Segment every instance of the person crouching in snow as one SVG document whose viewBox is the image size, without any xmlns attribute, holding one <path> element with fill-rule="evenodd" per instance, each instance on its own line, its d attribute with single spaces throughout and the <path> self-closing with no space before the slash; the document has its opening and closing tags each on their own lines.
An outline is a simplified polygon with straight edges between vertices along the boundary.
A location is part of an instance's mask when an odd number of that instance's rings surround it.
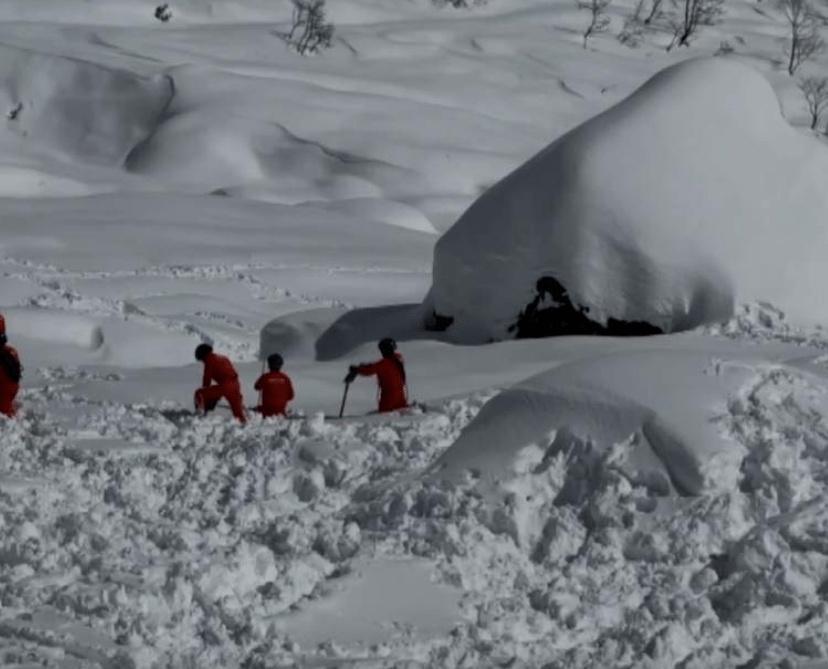
<svg viewBox="0 0 828 669">
<path fill-rule="evenodd" d="M 378 412 L 388 412 L 408 407 L 406 387 L 406 376 L 403 356 L 396 351 L 396 342 L 390 338 L 383 338 L 378 345 L 383 358 L 375 363 L 351 366 L 345 381 L 350 384 L 358 375 L 367 376 L 376 375 L 379 388 L 379 401 Z"/>
<path fill-rule="evenodd" d="M 17 412 L 15 398 L 18 392 L 22 369 L 19 355 L 16 349 L 8 343 L 5 328 L 5 319 L 0 313 L 0 413 L 13 418 Z"/>
<path fill-rule="evenodd" d="M 227 400 L 232 410 L 233 416 L 243 423 L 247 422 L 238 375 L 230 360 L 226 357 L 213 352 L 213 348 L 208 344 L 199 344 L 195 350 L 195 359 L 204 363 L 202 387 L 195 391 L 194 400 L 196 410 L 208 412 L 214 409 L 223 396 Z M 213 380 L 216 384 L 212 385 Z"/>
<path fill-rule="evenodd" d="M 281 371 L 283 364 L 283 358 L 275 353 L 267 357 L 269 372 L 259 377 L 254 386 L 261 394 L 261 403 L 258 409 L 263 417 L 268 417 L 280 415 L 285 415 L 288 402 L 294 398 L 294 391 L 290 378 Z"/>
</svg>

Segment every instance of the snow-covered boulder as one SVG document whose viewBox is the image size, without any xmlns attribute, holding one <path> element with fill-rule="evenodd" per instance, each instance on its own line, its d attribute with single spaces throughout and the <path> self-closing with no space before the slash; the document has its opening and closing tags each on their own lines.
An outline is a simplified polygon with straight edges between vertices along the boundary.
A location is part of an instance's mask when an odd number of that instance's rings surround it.
<svg viewBox="0 0 828 669">
<path fill-rule="evenodd" d="M 146 78 L 121 69 L 110 68 L 86 61 L 0 44 L 0 112 L 6 117 L 4 142 L 22 141 L 35 144 L 41 148 L 82 161 L 110 165 L 120 165 L 132 149 L 152 133 L 160 116 L 174 95 L 172 80 L 164 75 Z"/>
<path fill-rule="evenodd" d="M 568 132 L 485 192 L 435 245 L 432 287 L 423 304 L 426 328 L 444 330 L 456 341 L 475 343 L 514 337 L 575 333 L 613 333 L 636 322 L 623 333 L 672 332 L 728 318 L 736 301 L 768 300 L 780 306 L 794 322 L 828 317 L 828 302 L 818 299 L 828 276 L 828 194 L 828 152 L 819 143 L 786 124 L 772 88 L 761 74 L 731 59 L 705 58 L 685 61 L 661 71 L 619 104 Z M 781 271 L 785 263 L 795 263 L 795 271 Z"/>
</svg>

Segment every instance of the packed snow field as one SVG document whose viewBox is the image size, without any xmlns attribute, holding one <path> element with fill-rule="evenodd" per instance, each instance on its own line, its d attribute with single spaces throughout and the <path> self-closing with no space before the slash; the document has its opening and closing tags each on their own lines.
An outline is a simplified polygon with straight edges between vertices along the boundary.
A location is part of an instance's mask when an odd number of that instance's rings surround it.
<svg viewBox="0 0 828 669">
<path fill-rule="evenodd" d="M 635 3 L 617 0 L 609 6 L 610 30 L 581 43 L 588 16 L 573 3 L 544 0 L 493 0 L 469 10 L 436 7 L 428 0 L 334 0 L 327 11 L 336 28 L 331 48 L 305 58 L 287 46 L 290 2 L 181 0 L 167 24 L 154 19 L 155 2 L 4 0 L 0 19 L 0 310 L 25 366 L 18 417 L 0 423 L 0 666 L 18 668 L 493 667 L 575 669 L 618 667 L 828 667 L 828 308 L 824 303 L 828 157 L 784 60 L 785 20 L 767 2 L 728 0 L 721 24 L 704 28 L 689 48 L 664 49 L 670 38 L 654 29 L 633 49 L 615 39 Z M 201 372 L 192 350 L 204 340 L 236 362 L 249 406 L 264 354 L 279 351 L 297 391 L 292 417 L 235 423 L 225 406 L 203 418 L 189 412 Z M 344 419 L 336 419 L 348 365 L 377 358 L 376 340 L 391 335 L 400 343 L 415 409 L 377 416 L 374 381 L 361 379 L 350 387 Z M 669 333 L 651 337 L 596 337 L 614 324 Z M 821 56 L 800 69 L 812 75 L 827 63 Z"/>
</svg>

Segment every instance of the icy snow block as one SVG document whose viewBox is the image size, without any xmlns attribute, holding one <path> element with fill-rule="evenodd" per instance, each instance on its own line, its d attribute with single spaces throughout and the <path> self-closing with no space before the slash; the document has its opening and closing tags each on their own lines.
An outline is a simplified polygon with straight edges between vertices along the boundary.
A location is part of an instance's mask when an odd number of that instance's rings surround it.
<svg viewBox="0 0 828 669">
<path fill-rule="evenodd" d="M 428 476 L 456 482 L 471 476 L 493 483 L 502 483 L 514 477 L 526 450 L 533 448 L 546 459 L 559 454 L 558 434 L 567 433 L 569 442 L 576 440 L 601 451 L 620 446 L 622 451 L 616 464 L 635 481 L 659 480 L 663 471 L 674 489 L 685 494 L 699 494 L 713 490 L 734 489 L 738 484 L 740 467 L 745 454 L 743 446 L 729 436 L 717 419 L 727 412 L 728 401 L 763 370 L 783 366 L 745 355 L 725 363 L 715 363 L 715 352 L 671 350 L 652 350 L 609 354 L 565 364 L 514 385 L 491 399 L 433 466 Z"/>
<path fill-rule="evenodd" d="M 763 299 L 778 305 L 795 321 L 828 318 L 828 301 L 816 297 L 828 279 L 827 226 L 828 151 L 812 138 L 795 130 L 783 119 L 776 95 L 763 76 L 744 64 L 724 58 L 690 59 L 661 71 L 621 102 L 565 134 L 486 191 L 439 240 L 434 250 L 432 287 L 424 302 L 422 317 L 427 329 L 437 316 L 449 323 L 445 335 L 462 343 L 477 343 L 514 338 L 517 319 L 533 301 L 539 279 L 550 276 L 562 285 L 574 305 L 602 326 L 611 319 L 648 324 L 669 333 L 729 318 L 735 303 Z M 796 259 L 796 272 L 781 271 L 780 259 Z"/>
<path fill-rule="evenodd" d="M 159 118 L 175 95 L 172 79 L 166 75 L 144 78 L 124 70 L 108 68 L 89 62 L 6 45 L 0 45 L 0 110 L 5 110 L 6 119 L 5 130 L 64 156 L 91 163 L 121 166 L 131 150 L 154 131 Z"/>
</svg>

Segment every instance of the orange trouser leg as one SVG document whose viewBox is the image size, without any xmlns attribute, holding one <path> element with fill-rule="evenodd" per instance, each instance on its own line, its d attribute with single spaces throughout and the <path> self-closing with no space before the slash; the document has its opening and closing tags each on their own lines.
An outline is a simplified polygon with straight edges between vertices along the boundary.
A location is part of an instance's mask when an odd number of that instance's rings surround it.
<svg viewBox="0 0 828 669">
<path fill-rule="evenodd" d="M 247 423 L 247 416 L 244 407 L 242 394 L 238 383 L 233 383 L 222 386 L 223 392 L 223 396 L 226 397 L 233 413 L 234 417 L 242 423 Z"/>
<path fill-rule="evenodd" d="M 0 387 L 0 414 L 3 414 L 9 417 L 14 417 L 17 412 L 17 406 L 14 400 L 19 388 L 18 384 L 11 384 Z"/>
<path fill-rule="evenodd" d="M 405 408 L 409 405 L 408 404 L 404 396 L 396 395 L 385 396 L 385 395 L 380 398 L 378 412 L 387 412 Z"/>
<path fill-rule="evenodd" d="M 244 409 L 242 396 L 238 384 L 225 384 L 221 385 L 213 385 L 197 389 L 194 398 L 194 402 L 196 409 L 203 411 L 206 405 L 216 402 L 222 398 L 227 399 L 234 417 L 243 423 L 247 423 L 247 417 Z"/>
<path fill-rule="evenodd" d="M 223 395 L 222 387 L 218 385 L 211 385 L 211 386 L 199 388 L 195 391 L 194 400 L 195 408 L 200 411 L 204 411 L 206 406 L 206 405 L 216 403 Z"/>
</svg>

